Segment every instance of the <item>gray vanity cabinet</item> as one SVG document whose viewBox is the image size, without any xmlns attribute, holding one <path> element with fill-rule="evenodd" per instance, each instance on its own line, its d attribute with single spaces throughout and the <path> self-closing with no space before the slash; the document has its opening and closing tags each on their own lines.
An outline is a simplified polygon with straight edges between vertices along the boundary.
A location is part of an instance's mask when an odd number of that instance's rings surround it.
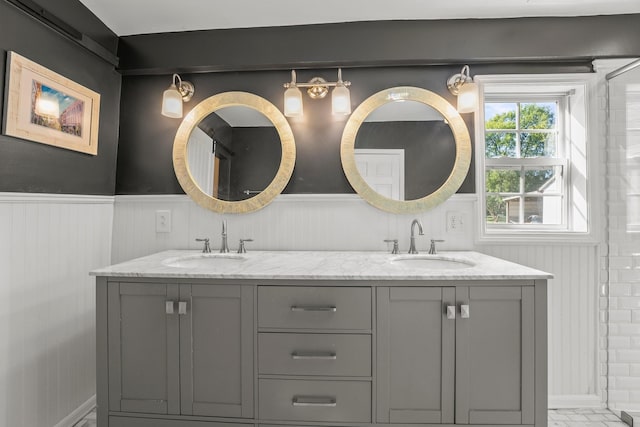
<svg viewBox="0 0 640 427">
<path fill-rule="evenodd" d="M 253 287 L 233 285 L 180 285 L 180 301 L 187 301 L 186 314 L 180 318 L 180 334 L 181 414 L 243 418 L 253 418 L 254 356 L 254 326 Z"/>
<path fill-rule="evenodd" d="M 383 287 L 377 289 L 377 421 L 383 423 L 454 423 L 455 342 L 455 321 L 446 317 L 446 305 L 455 305 L 455 288 L 429 287 Z"/>
<path fill-rule="evenodd" d="M 457 287 L 456 292 L 457 307 L 468 306 L 468 313 L 463 318 L 459 310 L 456 321 L 456 424 L 534 424 L 535 358 L 534 286 L 488 286 L 483 287 Z"/>
<path fill-rule="evenodd" d="M 296 426 L 393 427 L 453 425 L 547 427 L 546 358 L 546 280 L 531 279 L 458 281 L 352 282 L 275 281 L 266 284 L 240 280 L 97 277 L 97 389 L 98 427 L 207 427 Z"/>
<path fill-rule="evenodd" d="M 534 286 L 509 286 L 481 286 L 378 288 L 377 293 L 377 381 L 377 421 L 385 423 L 449 423 L 481 425 L 534 425 L 535 350 Z"/>
<path fill-rule="evenodd" d="M 195 415 L 246 418 L 253 418 L 253 328 L 254 324 L 253 287 L 230 285 L 208 285 L 110 282 L 108 286 L 108 354 L 109 410 L 115 412 L 178 415 Z"/>
<path fill-rule="evenodd" d="M 160 414 L 180 414 L 179 343 L 179 319 L 176 311 L 172 314 L 167 314 L 167 302 L 179 300 L 179 286 L 156 283 L 110 283 L 108 290 L 108 337 L 109 410 L 117 412 L 151 413 Z"/>
</svg>

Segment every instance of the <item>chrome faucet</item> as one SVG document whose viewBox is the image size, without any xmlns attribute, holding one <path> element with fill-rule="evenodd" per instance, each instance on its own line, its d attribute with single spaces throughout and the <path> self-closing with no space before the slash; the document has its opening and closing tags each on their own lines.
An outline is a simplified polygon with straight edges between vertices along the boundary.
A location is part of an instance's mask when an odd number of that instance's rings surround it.
<svg viewBox="0 0 640 427">
<path fill-rule="evenodd" d="M 227 224 L 226 220 L 222 220 L 222 240 L 221 244 L 220 253 L 229 253 L 229 249 L 227 239 Z"/>
<path fill-rule="evenodd" d="M 205 253 L 211 253 L 210 243 L 209 242 L 209 238 L 196 238 L 195 241 L 200 242 L 204 242 L 204 246 L 202 252 Z"/>
<path fill-rule="evenodd" d="M 239 245 L 237 253 L 246 253 L 247 251 L 246 252 L 245 242 L 253 242 L 253 239 L 240 239 L 239 241 Z"/>
<path fill-rule="evenodd" d="M 431 240 L 430 248 L 428 253 L 431 254 L 437 254 L 436 246 L 436 242 L 440 242 L 438 243 L 444 242 L 444 240 L 432 239 Z"/>
<path fill-rule="evenodd" d="M 408 253 L 411 254 L 418 254 L 418 251 L 416 250 L 415 241 L 415 226 L 418 225 L 419 233 L 419 235 L 424 235 L 422 226 L 421 222 L 417 219 L 414 219 L 411 224 L 410 246 L 409 249 Z"/>
</svg>

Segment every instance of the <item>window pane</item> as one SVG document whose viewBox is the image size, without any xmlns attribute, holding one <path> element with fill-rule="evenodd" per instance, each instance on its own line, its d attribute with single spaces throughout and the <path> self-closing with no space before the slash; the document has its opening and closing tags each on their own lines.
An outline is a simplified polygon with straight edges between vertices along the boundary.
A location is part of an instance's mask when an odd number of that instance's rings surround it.
<svg viewBox="0 0 640 427">
<path fill-rule="evenodd" d="M 521 197 L 513 197 L 505 199 L 506 209 L 505 207 L 507 222 L 512 224 L 516 224 L 520 222 L 519 217 L 520 219 L 520 203 Z"/>
<path fill-rule="evenodd" d="M 486 169 L 485 179 L 486 191 L 488 193 L 501 193 L 503 192 L 516 193 L 520 191 L 520 173 L 519 169 Z"/>
<path fill-rule="evenodd" d="M 487 158 L 513 157 L 517 157 L 516 139 L 517 137 L 515 133 L 504 133 L 492 132 L 490 133 L 486 133 L 485 138 L 485 154 Z"/>
<path fill-rule="evenodd" d="M 516 117 L 517 103 L 491 103 L 485 103 L 485 129 L 516 129 Z"/>
<path fill-rule="evenodd" d="M 525 197 L 524 210 L 524 220 L 525 224 L 534 224 L 557 225 L 562 223 L 562 208 L 563 198 L 550 196 L 546 197 Z"/>
<path fill-rule="evenodd" d="M 521 157 L 527 158 L 544 157 L 557 157 L 556 133 L 544 133 L 524 132 L 520 134 L 521 153 Z"/>
<path fill-rule="evenodd" d="M 496 195 L 487 195 L 486 200 L 486 222 L 494 224 L 502 224 L 506 223 L 506 203 L 503 197 Z"/>
<path fill-rule="evenodd" d="M 542 103 L 524 103 L 520 104 L 520 118 L 519 116 L 520 129 L 554 129 L 557 115 L 557 103 L 544 102 Z"/>
<path fill-rule="evenodd" d="M 535 192 L 552 193 L 556 194 L 561 192 L 559 172 L 560 174 L 560 168 L 552 167 L 547 168 L 531 169 L 525 170 L 525 192 Z"/>
</svg>

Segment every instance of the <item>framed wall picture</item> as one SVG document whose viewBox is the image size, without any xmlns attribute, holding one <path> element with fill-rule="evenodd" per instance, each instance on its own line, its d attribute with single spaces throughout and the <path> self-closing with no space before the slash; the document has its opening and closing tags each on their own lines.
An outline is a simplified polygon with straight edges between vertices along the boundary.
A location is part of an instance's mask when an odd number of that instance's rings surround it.
<svg viewBox="0 0 640 427">
<path fill-rule="evenodd" d="M 99 94 L 32 61 L 14 52 L 8 52 L 7 65 L 7 77 L 3 130 L 5 135 L 85 153 L 97 156 L 100 100 Z"/>
</svg>

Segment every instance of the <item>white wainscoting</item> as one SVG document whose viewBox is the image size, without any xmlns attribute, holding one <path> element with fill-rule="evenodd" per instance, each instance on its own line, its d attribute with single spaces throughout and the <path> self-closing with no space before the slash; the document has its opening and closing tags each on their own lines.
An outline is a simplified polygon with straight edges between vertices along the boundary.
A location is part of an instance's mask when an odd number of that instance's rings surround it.
<svg viewBox="0 0 640 427">
<path fill-rule="evenodd" d="M 475 195 L 456 195 L 440 206 L 428 212 L 414 215 L 401 215 L 389 214 L 372 207 L 356 195 L 281 195 L 265 208 L 254 213 L 239 215 L 222 215 L 213 213 L 198 206 L 186 196 L 179 195 L 157 196 L 117 196 L 114 221 L 113 262 L 120 262 L 167 249 L 199 249 L 202 244 L 194 242 L 197 237 L 210 237 L 212 250 L 218 249 L 221 241 L 221 220 L 226 219 L 228 223 L 228 239 L 231 250 L 237 249 L 239 238 L 253 238 L 253 242 L 246 243 L 247 250 L 370 250 L 383 251 L 391 248 L 383 239 L 398 239 L 402 252 L 409 248 L 410 225 L 413 218 L 419 218 L 423 225 L 425 235 L 417 238 L 417 249 L 425 251 L 429 249 L 429 239 L 446 239 L 445 243 L 440 244 L 441 249 L 471 249 L 473 245 L 473 223 L 468 215 L 472 212 L 475 199 Z M 170 233 L 156 233 L 155 214 L 156 210 L 170 210 L 172 217 L 172 229 Z M 458 212 L 463 214 L 463 232 L 446 233 L 446 212 Z"/>
<path fill-rule="evenodd" d="M 599 259 L 598 246 L 594 244 L 512 245 L 500 246 L 494 245 L 477 247 L 480 252 L 552 273 L 554 277 L 548 284 L 548 333 L 549 405 L 553 408 L 598 407 L 605 405 L 599 395 L 598 350 L 598 287 Z"/>
<path fill-rule="evenodd" d="M 110 264 L 113 210 L 113 197 L 10 193 L 0 193 L 0 425 L 9 427 L 56 426 L 71 425 L 84 415 L 78 411 L 92 401 L 95 391 L 95 292 L 94 279 L 88 275 L 89 270 Z"/>
<path fill-rule="evenodd" d="M 222 218 L 229 223 L 229 246 L 235 251 L 239 238 L 254 238 L 255 242 L 247 243 L 248 250 L 368 250 L 383 251 L 391 249 L 383 240 L 398 237 L 401 251 L 406 251 L 409 243 L 409 227 L 413 218 L 418 218 L 423 222 L 425 235 L 417 239 L 418 250 L 427 251 L 431 237 L 447 241 L 439 246 L 444 250 L 475 250 L 550 272 L 556 276 L 549 285 L 549 390 L 551 407 L 602 406 L 598 393 L 597 350 L 598 253 L 596 244 L 572 244 L 490 245 L 474 246 L 475 195 L 456 195 L 431 211 L 415 215 L 397 215 L 384 213 L 372 207 L 355 195 L 282 195 L 266 208 L 255 213 L 243 215 L 219 215 L 200 208 L 185 196 L 164 196 L 116 196 L 112 260 L 119 262 L 167 249 L 196 249 L 202 246 L 194 241 L 196 237 L 210 237 L 213 251 L 219 249 Z M 172 231 L 168 233 L 155 233 L 155 210 L 170 210 L 172 214 Z M 463 220 L 462 231 L 447 231 L 447 212 L 459 213 Z"/>
</svg>

